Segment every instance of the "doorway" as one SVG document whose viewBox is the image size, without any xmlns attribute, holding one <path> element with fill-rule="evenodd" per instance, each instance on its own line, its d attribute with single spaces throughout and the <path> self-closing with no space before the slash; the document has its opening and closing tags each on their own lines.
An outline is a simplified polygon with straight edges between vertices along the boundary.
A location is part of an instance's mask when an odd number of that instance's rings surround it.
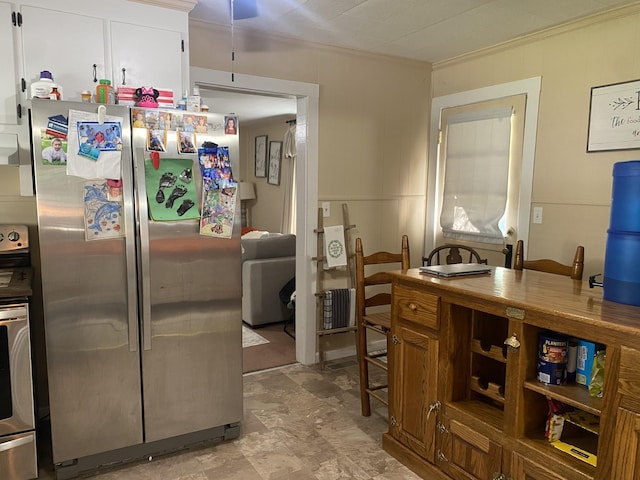
<svg viewBox="0 0 640 480">
<path fill-rule="evenodd" d="M 318 111 L 319 85 L 249 75 L 235 74 L 232 82 L 230 72 L 191 67 L 191 84 L 208 88 L 255 95 L 292 97 L 296 99 L 297 142 L 296 203 L 297 216 L 296 223 L 296 280 L 298 285 L 304 285 L 306 288 L 298 288 L 296 292 L 295 322 L 296 340 L 296 361 L 305 364 L 316 364 L 316 337 L 315 298 L 312 293 L 315 289 L 311 262 L 306 261 L 316 249 L 316 240 L 314 232 L 317 207 L 318 137 Z"/>
</svg>

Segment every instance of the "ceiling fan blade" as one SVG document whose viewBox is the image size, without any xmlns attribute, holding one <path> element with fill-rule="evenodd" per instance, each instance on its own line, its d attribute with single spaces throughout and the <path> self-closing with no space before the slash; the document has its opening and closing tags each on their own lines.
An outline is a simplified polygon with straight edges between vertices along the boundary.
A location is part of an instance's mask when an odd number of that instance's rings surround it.
<svg viewBox="0 0 640 480">
<path fill-rule="evenodd" d="M 230 0 L 233 4 L 233 19 L 238 20 L 252 18 L 257 17 L 258 13 L 257 0 Z"/>
</svg>

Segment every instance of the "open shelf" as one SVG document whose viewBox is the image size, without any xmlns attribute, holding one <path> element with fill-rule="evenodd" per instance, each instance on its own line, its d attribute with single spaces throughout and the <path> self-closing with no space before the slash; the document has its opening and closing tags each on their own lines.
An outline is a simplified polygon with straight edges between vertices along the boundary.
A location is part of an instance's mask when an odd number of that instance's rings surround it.
<svg viewBox="0 0 640 480">
<path fill-rule="evenodd" d="M 542 383 L 537 380 L 529 380 L 524 383 L 525 388 L 551 398 L 593 414 L 600 416 L 602 411 L 603 398 L 590 397 L 587 387 L 578 384 L 556 385 L 549 385 Z"/>
</svg>

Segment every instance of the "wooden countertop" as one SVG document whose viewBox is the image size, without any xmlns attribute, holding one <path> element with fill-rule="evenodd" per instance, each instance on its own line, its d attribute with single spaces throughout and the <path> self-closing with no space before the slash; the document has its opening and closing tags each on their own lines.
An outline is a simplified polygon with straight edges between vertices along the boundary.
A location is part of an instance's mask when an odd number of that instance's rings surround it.
<svg viewBox="0 0 640 480">
<path fill-rule="evenodd" d="M 411 269 L 406 272 L 394 272 L 398 281 L 409 282 L 414 286 L 424 286 L 429 292 L 440 296 L 446 301 L 469 305 L 475 308 L 480 307 L 484 304 L 488 307 L 503 309 L 501 315 L 517 318 L 518 312 L 512 312 L 508 307 L 520 309 L 528 321 L 550 329 L 562 322 L 563 329 L 567 329 L 578 336 L 595 337 L 602 335 L 611 339 L 612 335 L 623 344 L 633 344 L 637 347 L 640 341 L 640 307 L 603 300 L 603 288 L 590 288 L 586 281 L 573 280 L 567 277 L 529 270 L 518 271 L 501 267 L 495 267 L 490 274 L 486 274 L 444 278 L 422 273 L 417 269 Z"/>
<path fill-rule="evenodd" d="M 13 268 L 0 269 L 0 273 L 13 272 L 9 285 L 6 287 L 0 287 L 0 299 L 6 298 L 32 296 L 32 289 L 33 269 L 29 267 L 15 267 Z"/>
</svg>

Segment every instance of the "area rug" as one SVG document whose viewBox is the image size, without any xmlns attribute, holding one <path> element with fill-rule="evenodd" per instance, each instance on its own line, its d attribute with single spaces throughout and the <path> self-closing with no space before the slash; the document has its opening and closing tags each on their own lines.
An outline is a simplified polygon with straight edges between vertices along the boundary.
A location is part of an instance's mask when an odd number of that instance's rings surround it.
<svg viewBox="0 0 640 480">
<path fill-rule="evenodd" d="M 263 344 L 269 343 L 269 340 L 268 340 L 254 331 L 242 324 L 242 346 L 243 348 L 255 346 Z"/>
<path fill-rule="evenodd" d="M 284 323 L 276 323 L 262 326 L 253 331 L 253 333 L 257 332 L 269 342 L 247 348 L 243 348 L 243 373 L 259 371 L 291 364 L 296 362 L 295 340 L 284 332 Z"/>
</svg>

